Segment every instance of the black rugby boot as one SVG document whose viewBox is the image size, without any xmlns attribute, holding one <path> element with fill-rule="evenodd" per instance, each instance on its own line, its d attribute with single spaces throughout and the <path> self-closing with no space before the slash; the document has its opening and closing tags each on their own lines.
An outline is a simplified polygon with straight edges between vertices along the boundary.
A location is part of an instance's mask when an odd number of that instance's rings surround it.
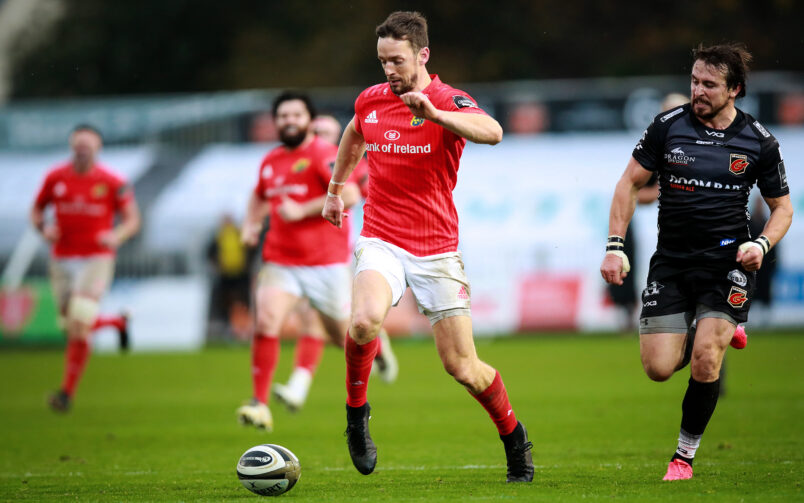
<svg viewBox="0 0 804 503">
<path fill-rule="evenodd" d="M 346 434 L 349 451 L 352 461 L 355 467 L 361 474 L 366 475 L 372 473 L 376 465 L 377 459 L 377 452 L 376 447 L 371 438 L 369 433 L 368 422 L 370 418 L 370 405 L 366 403 L 360 407 L 354 407 L 346 406 L 347 412 L 347 425 Z"/>
<path fill-rule="evenodd" d="M 499 435 L 505 447 L 507 466 L 507 482 L 532 482 L 534 474 L 534 466 L 532 460 L 531 450 L 533 445 L 528 439 L 527 432 L 523 424 L 519 420 L 514 430 L 509 435 Z"/>
<path fill-rule="evenodd" d="M 69 411 L 71 407 L 71 398 L 66 392 L 62 390 L 58 390 L 48 397 L 48 404 L 52 410 L 57 411 L 55 412 L 65 413 Z"/>
</svg>

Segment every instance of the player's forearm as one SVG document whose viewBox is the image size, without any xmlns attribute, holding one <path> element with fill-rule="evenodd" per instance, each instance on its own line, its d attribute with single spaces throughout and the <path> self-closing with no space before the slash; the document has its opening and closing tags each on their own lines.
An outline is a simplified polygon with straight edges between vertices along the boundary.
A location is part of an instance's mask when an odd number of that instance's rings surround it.
<svg viewBox="0 0 804 503">
<path fill-rule="evenodd" d="M 245 220 L 247 223 L 261 227 L 267 211 L 267 205 L 252 192 L 247 205 Z"/>
<path fill-rule="evenodd" d="M 345 183 L 361 159 L 365 151 L 365 140 L 356 130 L 352 121 L 346 127 L 340 143 L 336 160 L 328 190 L 329 193 L 341 195 L 345 187 Z"/>
<path fill-rule="evenodd" d="M 44 229 L 44 213 L 41 209 L 36 206 L 33 206 L 30 213 L 30 221 L 33 227 L 38 230 L 41 234 Z"/>
<path fill-rule="evenodd" d="M 624 237 L 635 209 L 638 189 L 629 179 L 624 176 L 617 183 L 614 194 L 610 211 L 609 226 L 609 236 L 614 235 Z"/>
<path fill-rule="evenodd" d="M 783 197 L 768 201 L 771 208 L 770 216 L 761 234 L 768 238 L 771 248 L 781 240 L 788 230 L 792 222 L 793 208 L 788 195 Z"/>
<path fill-rule="evenodd" d="M 503 136 L 503 130 L 499 123 L 493 118 L 487 115 L 445 111 L 441 110 L 433 122 L 474 143 L 495 145 L 501 141 Z"/>
<path fill-rule="evenodd" d="M 136 234 L 141 229 L 141 218 L 139 209 L 136 202 L 132 200 L 124 208 L 122 212 L 121 222 L 115 227 L 114 232 L 116 235 L 120 244 L 126 241 Z"/>
</svg>

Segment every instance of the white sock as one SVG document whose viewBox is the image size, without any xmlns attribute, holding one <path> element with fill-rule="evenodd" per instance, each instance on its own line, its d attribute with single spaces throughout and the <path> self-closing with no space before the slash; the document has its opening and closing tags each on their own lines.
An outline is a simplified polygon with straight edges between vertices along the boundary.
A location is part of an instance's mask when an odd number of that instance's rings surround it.
<svg viewBox="0 0 804 503">
<path fill-rule="evenodd" d="M 679 435 L 677 451 L 677 454 L 685 458 L 690 459 L 694 458 L 698 447 L 699 447 L 702 435 L 692 435 L 681 428 Z"/>
</svg>

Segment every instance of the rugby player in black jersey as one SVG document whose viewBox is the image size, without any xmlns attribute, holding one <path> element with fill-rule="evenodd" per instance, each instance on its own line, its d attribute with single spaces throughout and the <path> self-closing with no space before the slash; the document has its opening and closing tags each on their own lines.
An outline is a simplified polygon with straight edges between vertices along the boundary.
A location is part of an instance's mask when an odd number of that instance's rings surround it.
<svg viewBox="0 0 804 503">
<path fill-rule="evenodd" d="M 640 353 L 645 372 L 654 381 L 665 381 L 685 365 L 685 346 L 691 345 L 691 376 L 682 404 L 682 418 L 678 445 L 663 480 L 691 479 L 692 465 L 701 437 L 716 406 L 720 382 L 718 376 L 723 356 L 738 324 L 746 321 L 754 289 L 755 273 L 761 266 L 765 254 L 785 235 L 792 221 L 792 208 L 783 161 L 777 140 L 757 120 L 735 107 L 735 100 L 745 95 L 747 71 L 751 56 L 742 44 L 724 44 L 707 47 L 700 45 L 693 51 L 690 103 L 659 114 L 641 137 L 615 190 L 610 213 L 609 240 L 600 273 L 608 283 L 619 284 L 629 271 L 628 257 L 622 252 L 623 238 L 634 211 L 636 193 L 656 172 L 660 184 L 657 249 L 651 260 L 646 287 L 643 292 L 640 325 Z M 760 236 L 751 236 L 748 229 L 748 195 L 755 182 L 770 210 L 770 216 Z M 687 338 L 688 327 L 694 321 L 698 322 L 694 341 Z"/>
</svg>

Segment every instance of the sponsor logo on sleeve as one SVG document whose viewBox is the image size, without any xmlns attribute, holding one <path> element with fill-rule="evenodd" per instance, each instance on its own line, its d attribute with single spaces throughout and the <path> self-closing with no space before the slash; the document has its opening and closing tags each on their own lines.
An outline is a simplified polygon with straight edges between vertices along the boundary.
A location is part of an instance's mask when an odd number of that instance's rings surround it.
<svg viewBox="0 0 804 503">
<path fill-rule="evenodd" d="M 734 269 L 728 273 L 728 280 L 732 282 L 741 287 L 745 287 L 747 283 L 747 278 L 745 274 L 738 269 Z"/>
<path fill-rule="evenodd" d="M 726 246 L 736 242 L 736 240 L 732 238 L 728 238 L 726 239 L 722 239 L 720 242 L 720 246 Z"/>
<path fill-rule="evenodd" d="M 780 182 L 780 188 L 784 189 L 788 188 L 788 185 L 784 161 L 783 161 L 778 164 L 777 168 L 779 176 Z"/>
<path fill-rule="evenodd" d="M 732 174 L 737 175 L 741 175 L 745 172 L 749 165 L 747 155 L 742 154 L 730 153 L 730 161 L 729 170 Z"/>
<path fill-rule="evenodd" d="M 643 143 L 647 136 L 648 131 L 649 130 L 645 129 L 642 135 L 635 148 L 635 150 L 641 150 L 643 147 Z"/>
<path fill-rule="evenodd" d="M 660 122 L 664 123 L 665 122 L 675 116 L 683 112 L 683 107 L 680 107 L 666 114 L 660 118 Z"/>
<path fill-rule="evenodd" d="M 746 290 L 739 288 L 735 286 L 732 286 L 728 295 L 727 300 L 730 305 L 735 308 L 741 308 L 745 304 L 748 299 Z"/>
<path fill-rule="evenodd" d="M 455 105 L 458 109 L 465 108 L 478 108 L 476 104 L 472 100 L 466 96 L 458 95 L 453 96 L 453 101 Z"/>
<path fill-rule="evenodd" d="M 756 120 L 753 124 L 758 131 L 764 136 L 762 137 L 768 138 L 771 136 L 769 132 L 757 121 Z"/>
</svg>

